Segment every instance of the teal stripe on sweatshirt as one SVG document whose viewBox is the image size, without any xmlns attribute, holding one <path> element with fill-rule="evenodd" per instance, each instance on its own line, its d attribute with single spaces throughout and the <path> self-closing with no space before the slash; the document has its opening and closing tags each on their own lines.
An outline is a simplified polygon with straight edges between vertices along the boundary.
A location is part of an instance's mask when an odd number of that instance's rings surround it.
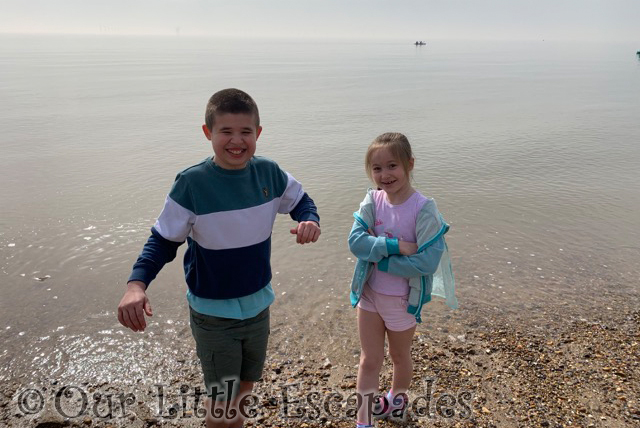
<svg viewBox="0 0 640 428">
<path fill-rule="evenodd" d="M 246 167 L 240 170 L 227 170 L 219 167 L 209 158 L 196 165 L 186 169 L 178 174 L 169 195 L 172 200 L 196 215 L 202 215 L 225 211 L 239 210 L 267 203 L 275 198 L 283 197 L 289 179 L 287 173 L 280 169 L 276 163 L 264 157 L 253 157 L 248 163 Z M 251 180 L 243 180 L 239 178 L 252 176 Z"/>
</svg>

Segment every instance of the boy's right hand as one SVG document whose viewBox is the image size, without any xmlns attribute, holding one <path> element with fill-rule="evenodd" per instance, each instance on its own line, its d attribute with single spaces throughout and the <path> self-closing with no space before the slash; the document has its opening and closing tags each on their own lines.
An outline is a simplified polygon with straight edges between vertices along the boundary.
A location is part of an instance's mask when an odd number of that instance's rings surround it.
<svg viewBox="0 0 640 428">
<path fill-rule="evenodd" d="M 127 284 L 127 289 L 118 307 L 118 320 L 122 325 L 135 331 L 143 331 L 146 327 L 145 314 L 152 317 L 152 311 L 150 303 L 145 291 L 146 287 L 144 283 L 137 281 L 132 281 Z"/>
<path fill-rule="evenodd" d="M 400 254 L 406 256 L 410 256 L 417 253 L 418 247 L 416 243 L 413 243 L 399 240 L 398 242 Z"/>
</svg>

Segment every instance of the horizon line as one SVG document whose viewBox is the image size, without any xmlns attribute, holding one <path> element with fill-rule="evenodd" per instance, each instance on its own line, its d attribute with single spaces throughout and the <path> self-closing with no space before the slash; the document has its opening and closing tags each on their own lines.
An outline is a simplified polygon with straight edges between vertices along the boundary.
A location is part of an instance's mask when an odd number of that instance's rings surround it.
<svg viewBox="0 0 640 428">
<path fill-rule="evenodd" d="M 258 38 L 244 35 L 195 34 L 147 33 L 72 32 L 5 32 L 0 29 L 0 35 L 5 36 L 60 36 L 123 37 L 150 37 L 177 38 L 231 39 L 254 40 L 308 40 L 317 41 L 321 40 L 350 41 L 377 41 L 410 42 L 423 41 L 428 44 L 432 41 L 448 41 L 487 42 L 495 41 L 508 42 L 581 42 L 604 43 L 634 43 L 634 40 L 622 39 L 608 39 L 604 40 L 584 39 L 550 38 L 530 38 L 526 37 L 510 38 L 485 37 L 473 38 L 434 37 L 413 39 L 402 37 L 365 37 L 337 35 L 316 36 L 272 35 L 262 36 Z"/>
</svg>

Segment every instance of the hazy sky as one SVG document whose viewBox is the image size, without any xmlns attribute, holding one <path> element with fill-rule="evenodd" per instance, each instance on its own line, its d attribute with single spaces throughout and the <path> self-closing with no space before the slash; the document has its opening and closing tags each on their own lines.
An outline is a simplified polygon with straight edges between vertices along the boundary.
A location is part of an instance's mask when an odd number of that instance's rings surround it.
<svg viewBox="0 0 640 428">
<path fill-rule="evenodd" d="M 479 39 L 614 40 L 640 43 L 640 0 L 364 0 L 91 0 L 0 0 L 0 33 L 156 34 L 163 35 L 197 35 L 261 37 L 409 39 Z"/>
</svg>

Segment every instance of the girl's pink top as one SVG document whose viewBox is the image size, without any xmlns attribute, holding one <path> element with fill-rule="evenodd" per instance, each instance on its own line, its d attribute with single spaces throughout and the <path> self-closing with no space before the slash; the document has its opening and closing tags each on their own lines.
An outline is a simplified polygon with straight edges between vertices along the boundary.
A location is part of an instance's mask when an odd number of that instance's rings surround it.
<svg viewBox="0 0 640 428">
<path fill-rule="evenodd" d="M 417 215 L 422 207 L 427 202 L 427 198 L 416 191 L 402 204 L 393 205 L 387 201 L 386 193 L 382 190 L 373 191 L 376 214 L 374 228 L 375 235 L 398 239 L 404 241 L 415 243 L 417 241 L 416 230 Z M 369 286 L 375 291 L 382 294 L 396 296 L 406 296 L 409 292 L 408 279 L 380 271 L 376 267 L 368 281 Z M 394 258 L 403 256 L 390 256 Z"/>
</svg>

